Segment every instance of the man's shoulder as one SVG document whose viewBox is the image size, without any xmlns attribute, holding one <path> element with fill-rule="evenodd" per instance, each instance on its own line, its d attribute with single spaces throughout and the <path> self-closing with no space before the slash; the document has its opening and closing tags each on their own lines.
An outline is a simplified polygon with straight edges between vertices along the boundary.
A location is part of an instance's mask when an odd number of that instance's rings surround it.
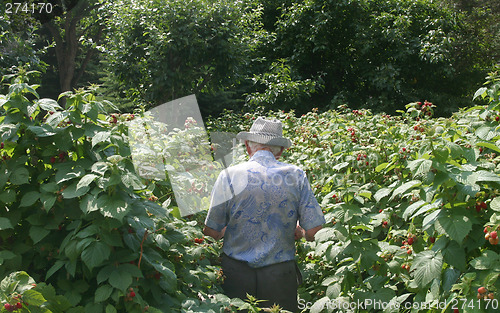
<svg viewBox="0 0 500 313">
<path fill-rule="evenodd" d="M 261 165 L 254 161 L 248 161 L 234 165 L 232 165 L 223 170 L 222 172 L 229 175 L 237 173 L 254 169 L 261 168 Z M 301 175 L 305 175 L 305 171 L 303 169 L 296 165 L 289 163 L 278 161 L 265 167 L 275 168 L 281 170 L 295 173 Z"/>
<path fill-rule="evenodd" d="M 282 162 L 277 162 L 278 167 L 283 167 L 281 168 L 286 169 L 297 172 L 298 173 L 304 173 L 304 171 L 298 166 L 294 164 Z"/>
</svg>

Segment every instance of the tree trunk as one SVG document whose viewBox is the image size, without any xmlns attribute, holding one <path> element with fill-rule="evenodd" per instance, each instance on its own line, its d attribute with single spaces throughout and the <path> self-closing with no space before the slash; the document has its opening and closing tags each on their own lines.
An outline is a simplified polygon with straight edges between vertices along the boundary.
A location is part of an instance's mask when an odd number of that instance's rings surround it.
<svg viewBox="0 0 500 313">
<path fill-rule="evenodd" d="M 45 24 L 55 41 L 55 50 L 59 76 L 60 91 L 64 92 L 72 90 L 83 73 L 94 52 L 91 47 L 86 53 L 86 56 L 76 76 L 76 59 L 78 55 L 79 47 L 78 39 L 82 36 L 78 32 L 77 26 L 80 20 L 101 4 L 90 6 L 89 1 L 80 1 L 76 6 L 64 15 L 62 26 L 57 26 L 53 20 Z M 98 42 L 102 33 L 102 24 L 100 27 L 94 42 Z M 64 37 L 60 34 L 64 32 Z"/>
</svg>

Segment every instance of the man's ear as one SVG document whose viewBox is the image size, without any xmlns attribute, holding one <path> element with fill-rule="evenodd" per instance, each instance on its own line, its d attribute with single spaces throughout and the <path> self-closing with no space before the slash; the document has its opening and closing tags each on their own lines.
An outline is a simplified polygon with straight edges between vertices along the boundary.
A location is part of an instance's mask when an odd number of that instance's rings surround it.
<svg viewBox="0 0 500 313">
<path fill-rule="evenodd" d="M 249 156 L 253 155 L 252 154 L 252 152 L 247 140 L 245 140 L 245 144 L 246 150 Z"/>
<path fill-rule="evenodd" d="M 281 147 L 281 149 L 279 153 L 275 156 L 276 160 L 278 160 L 281 156 L 284 151 L 285 148 L 283 147 Z"/>
</svg>

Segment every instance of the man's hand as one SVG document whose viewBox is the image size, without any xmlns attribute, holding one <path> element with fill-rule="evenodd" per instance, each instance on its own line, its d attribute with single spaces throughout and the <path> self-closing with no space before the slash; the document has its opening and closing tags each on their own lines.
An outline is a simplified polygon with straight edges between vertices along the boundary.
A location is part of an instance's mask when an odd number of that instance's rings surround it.
<svg viewBox="0 0 500 313">
<path fill-rule="evenodd" d="M 203 230 L 203 233 L 207 236 L 209 236 L 215 239 L 216 240 L 223 238 L 226 228 L 225 226 L 220 232 L 213 229 L 207 226 L 205 226 Z"/>
<path fill-rule="evenodd" d="M 304 229 L 297 224 L 295 231 L 295 240 L 299 240 L 305 236 L 305 233 Z"/>
</svg>

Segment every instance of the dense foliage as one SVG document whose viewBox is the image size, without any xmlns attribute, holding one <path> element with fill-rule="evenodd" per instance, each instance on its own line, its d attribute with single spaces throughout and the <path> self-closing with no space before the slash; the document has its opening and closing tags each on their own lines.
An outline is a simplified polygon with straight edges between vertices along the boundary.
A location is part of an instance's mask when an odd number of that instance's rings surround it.
<svg viewBox="0 0 500 313">
<path fill-rule="evenodd" d="M 56 98 L 60 92 L 92 84 L 102 84 L 98 96 L 113 100 L 124 111 L 129 112 L 141 105 L 151 107 L 190 94 L 197 94 L 203 115 L 218 114 L 225 108 L 239 108 L 245 103 L 248 110 L 261 106 L 271 109 L 294 110 L 301 115 L 316 106 L 323 111 L 346 103 L 356 109 L 361 107 L 393 113 L 404 103 L 427 100 L 438 104 L 436 114 L 448 116 L 459 107 L 470 104 L 469 96 L 498 59 L 499 6 L 492 0 L 430 0 L 410 1 L 380 0 L 331 1 L 327 0 L 293 1 L 246 0 L 237 2 L 224 0 L 216 1 L 198 0 L 186 2 L 178 1 L 122 0 L 104 1 L 52 0 L 53 14 L 40 14 L 21 9 L 13 13 L 1 12 L 0 39 L 4 45 L 0 59 L 2 73 L 15 71 L 11 65 L 44 70 L 41 79 L 43 97 Z M 24 2 L 33 4 L 34 0 Z"/>
<path fill-rule="evenodd" d="M 346 107 L 322 113 L 314 111 L 299 117 L 280 111 L 262 113 L 283 120 L 285 133 L 295 144 L 284 155 L 285 161 L 299 165 L 306 170 L 328 221 L 313 243 L 298 242 L 298 258 L 305 280 L 299 291 L 301 309 L 312 312 L 332 312 L 339 306 L 365 305 L 370 312 L 384 305 L 386 312 L 397 312 L 398 305 L 414 312 L 494 312 L 498 310 L 499 267 L 498 230 L 500 225 L 499 168 L 500 77 L 493 72 L 486 86 L 476 91 L 476 98 L 482 98 L 490 104 L 460 111 L 449 118 L 433 118 L 434 104 L 411 102 L 399 116 L 373 114 L 368 110 L 353 110 Z M 28 84 L 25 74 L 12 79 L 7 95 L 1 95 L 0 142 L 0 276 L 4 277 L 0 287 L 1 311 L 42 312 L 223 312 L 245 307 L 257 312 L 255 298 L 248 303 L 221 295 L 219 285 L 223 276 L 218 267 L 219 245 L 202 236 L 203 213 L 183 219 L 174 217 L 175 203 L 169 181 L 144 180 L 137 175 L 132 162 L 126 125 L 138 117 L 131 114 L 113 115 L 106 112 L 112 103 L 98 102 L 88 90 L 65 94 L 68 108 L 62 109 L 54 99 L 38 99 L 37 86 Z M 255 117 L 227 112 L 224 117 L 210 122 L 210 131 L 237 131 L 248 128 Z M 190 124 L 177 135 L 189 139 Z"/>
<path fill-rule="evenodd" d="M 335 312 L 335 308 L 346 307 L 371 310 L 383 307 L 385 312 L 398 312 L 398 307 L 411 309 L 415 312 L 497 312 L 500 269 L 498 263 L 499 254 L 497 232 L 500 226 L 498 189 L 500 181 L 498 165 L 500 149 L 498 145 L 500 83 L 498 73 L 493 73 L 488 86 L 478 90 L 475 97 L 486 98 L 490 103 L 489 107 L 480 106 L 458 112 L 450 118 L 432 118 L 435 106 L 428 102 L 410 103 L 400 117 L 373 113 L 366 110 L 352 110 L 345 107 L 320 114 L 312 112 L 297 118 L 288 113 L 279 112 L 272 115 L 285 121 L 287 135 L 293 139 L 294 145 L 285 156 L 287 161 L 301 165 L 307 172 L 325 212 L 328 224 L 318 233 L 316 243 L 299 245 L 299 259 L 305 275 L 305 283 L 300 290 L 300 306 L 311 312 Z M 247 128 L 251 120 L 247 117 L 226 116 L 215 123 L 220 128 L 231 130 Z"/>
<path fill-rule="evenodd" d="M 202 240 L 201 230 L 193 224 L 176 219 L 170 214 L 168 191 L 160 194 L 166 197 L 161 205 L 154 202 L 159 198 L 153 192 L 163 189 L 167 190 L 168 181 L 155 183 L 142 180 L 136 174 L 131 158 L 128 142 L 126 121 L 134 118 L 129 115 L 117 117 L 106 114 L 105 108 L 109 103 L 96 101 L 90 92 L 66 93 L 68 107 L 64 110 L 53 99 L 38 99 L 37 86 L 27 84 L 26 74 L 14 79 L 7 94 L 0 97 L 2 114 L 0 125 L 1 132 L 0 199 L 2 205 L 0 217 L 0 276 L 12 274 L 1 287 L 0 297 L 2 304 L 23 305 L 22 311 L 41 312 L 169 312 L 181 307 L 183 301 L 217 290 L 217 270 L 210 265 L 209 257 L 217 253 L 215 248 Z M 50 284 L 33 288 L 33 280 Z"/>
</svg>

